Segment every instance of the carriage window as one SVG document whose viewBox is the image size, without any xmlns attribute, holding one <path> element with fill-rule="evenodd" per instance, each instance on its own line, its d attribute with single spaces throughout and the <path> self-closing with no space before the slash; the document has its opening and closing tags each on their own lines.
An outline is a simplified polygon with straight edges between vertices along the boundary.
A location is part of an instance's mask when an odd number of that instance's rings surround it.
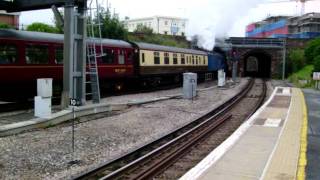
<svg viewBox="0 0 320 180">
<path fill-rule="evenodd" d="M 160 56 L 159 52 L 154 52 L 154 64 L 160 64 Z"/>
<path fill-rule="evenodd" d="M 106 53 L 103 57 L 102 55 L 102 63 L 107 64 L 113 64 L 114 62 L 115 57 L 114 52 L 114 50 L 110 49 L 104 49 L 105 54 Z"/>
<path fill-rule="evenodd" d="M 145 61 L 145 55 L 146 54 L 142 53 L 142 63 L 146 62 Z"/>
<path fill-rule="evenodd" d="M 132 61 L 134 58 L 134 53 L 132 51 L 128 51 L 127 57 L 128 59 L 128 63 L 132 63 Z"/>
<path fill-rule="evenodd" d="M 169 64 L 169 60 L 170 62 L 169 57 L 169 53 L 164 53 L 164 64 Z"/>
<path fill-rule="evenodd" d="M 55 52 L 55 63 L 58 64 L 63 64 L 63 48 L 61 47 L 56 47 Z"/>
<path fill-rule="evenodd" d="M 185 58 L 184 54 L 181 54 L 181 64 L 185 64 Z"/>
<path fill-rule="evenodd" d="M 26 48 L 26 63 L 29 64 L 48 64 L 49 62 L 49 55 L 48 46 L 44 45 L 27 45 Z"/>
<path fill-rule="evenodd" d="M 177 58 L 177 54 L 173 54 L 173 64 L 177 64 L 178 62 Z"/>
<path fill-rule="evenodd" d="M 125 64 L 125 60 L 124 51 L 123 50 L 119 50 L 118 59 L 118 64 Z"/>
<path fill-rule="evenodd" d="M 18 56 L 17 51 L 17 47 L 14 45 L 3 44 L 1 45 L 0 46 L 0 64 L 11 64 L 17 62 Z"/>
</svg>

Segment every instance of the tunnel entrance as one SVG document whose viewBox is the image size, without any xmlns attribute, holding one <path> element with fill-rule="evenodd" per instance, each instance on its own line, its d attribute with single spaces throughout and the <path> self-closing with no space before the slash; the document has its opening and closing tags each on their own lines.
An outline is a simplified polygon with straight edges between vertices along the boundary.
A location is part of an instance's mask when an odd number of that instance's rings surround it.
<svg viewBox="0 0 320 180">
<path fill-rule="evenodd" d="M 271 76 L 271 56 L 267 53 L 263 51 L 250 51 L 244 58 L 244 75 L 247 76 L 251 77 L 270 78 Z"/>
</svg>

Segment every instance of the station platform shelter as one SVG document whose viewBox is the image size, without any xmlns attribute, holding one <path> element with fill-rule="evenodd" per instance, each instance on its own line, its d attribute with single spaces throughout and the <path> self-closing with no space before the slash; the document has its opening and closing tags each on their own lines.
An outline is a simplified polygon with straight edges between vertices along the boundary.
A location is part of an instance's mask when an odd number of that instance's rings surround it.
<svg viewBox="0 0 320 180">
<path fill-rule="evenodd" d="M 297 88 L 283 87 L 277 87 L 269 98 L 260 109 L 243 124 L 226 140 L 197 165 L 184 175 L 181 179 L 217 180 L 262 179 L 279 179 L 283 180 L 288 179 L 320 179 L 320 96 L 320 92 L 312 90 L 302 90 Z"/>
</svg>

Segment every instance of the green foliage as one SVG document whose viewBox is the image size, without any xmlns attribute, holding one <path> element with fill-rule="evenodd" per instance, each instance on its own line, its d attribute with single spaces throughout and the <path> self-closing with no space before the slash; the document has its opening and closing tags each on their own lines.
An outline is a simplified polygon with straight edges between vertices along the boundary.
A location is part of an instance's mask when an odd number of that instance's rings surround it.
<svg viewBox="0 0 320 180">
<path fill-rule="evenodd" d="M 318 56 L 314 58 L 314 71 L 316 72 L 320 72 L 320 55 L 318 55 Z"/>
<path fill-rule="evenodd" d="M 138 42 L 143 42 L 161 45 L 168 46 L 178 47 L 183 48 L 187 48 L 190 46 L 188 41 L 184 38 L 186 37 L 176 37 L 167 35 L 155 34 L 148 34 L 150 35 L 144 34 L 129 34 L 128 38 L 130 42 L 131 41 Z"/>
<path fill-rule="evenodd" d="M 100 22 L 102 23 L 101 28 L 101 34 L 102 38 L 119 39 L 123 40 L 127 40 L 128 38 L 128 33 L 123 24 L 121 23 L 116 15 L 111 15 L 110 11 L 109 10 L 105 11 L 103 9 L 99 15 L 100 17 Z M 94 31 L 95 31 L 95 35 L 98 35 L 98 29 L 97 25 Z M 98 18 L 94 18 L 94 23 L 98 23 Z"/>
<path fill-rule="evenodd" d="M 312 65 L 308 65 L 306 66 L 297 72 L 290 75 L 289 80 L 289 81 L 293 83 L 298 87 L 311 87 L 313 83 L 312 81 L 312 77 L 311 76 L 314 69 L 314 66 Z M 308 83 L 306 84 L 302 84 L 301 85 L 300 80 L 307 80 Z"/>
<path fill-rule="evenodd" d="M 305 55 L 307 64 L 313 64 L 313 61 L 316 56 L 320 55 L 320 38 L 316 38 L 318 39 L 315 39 L 309 42 L 306 48 L 305 49 Z"/>
<path fill-rule="evenodd" d="M 300 49 L 294 49 L 289 52 L 289 63 L 291 67 L 292 71 L 290 72 L 296 72 L 303 68 L 305 64 L 304 50 Z"/>
<path fill-rule="evenodd" d="M 134 33 L 139 34 L 139 33 L 149 35 L 153 34 L 153 29 L 150 28 L 142 24 L 138 24 L 134 32 Z"/>
<path fill-rule="evenodd" d="M 13 29 L 13 27 L 7 24 L 3 23 L 0 22 L 0 28 L 5 29 Z"/>
<path fill-rule="evenodd" d="M 50 25 L 42 23 L 35 22 L 37 23 L 32 23 L 31 25 L 27 26 L 27 29 L 25 30 L 30 31 L 44 32 L 51 33 L 58 33 L 58 30 L 54 27 Z"/>
</svg>

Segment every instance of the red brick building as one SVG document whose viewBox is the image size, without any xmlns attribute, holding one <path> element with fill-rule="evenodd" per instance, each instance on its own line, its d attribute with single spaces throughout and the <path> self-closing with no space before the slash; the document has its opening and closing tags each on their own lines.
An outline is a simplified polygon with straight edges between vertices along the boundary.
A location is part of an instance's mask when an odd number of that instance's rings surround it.
<svg viewBox="0 0 320 180">
<path fill-rule="evenodd" d="M 0 11 L 0 23 L 4 23 L 16 28 L 17 29 L 19 29 L 19 19 L 20 13 L 7 13 L 4 11 Z"/>
</svg>

